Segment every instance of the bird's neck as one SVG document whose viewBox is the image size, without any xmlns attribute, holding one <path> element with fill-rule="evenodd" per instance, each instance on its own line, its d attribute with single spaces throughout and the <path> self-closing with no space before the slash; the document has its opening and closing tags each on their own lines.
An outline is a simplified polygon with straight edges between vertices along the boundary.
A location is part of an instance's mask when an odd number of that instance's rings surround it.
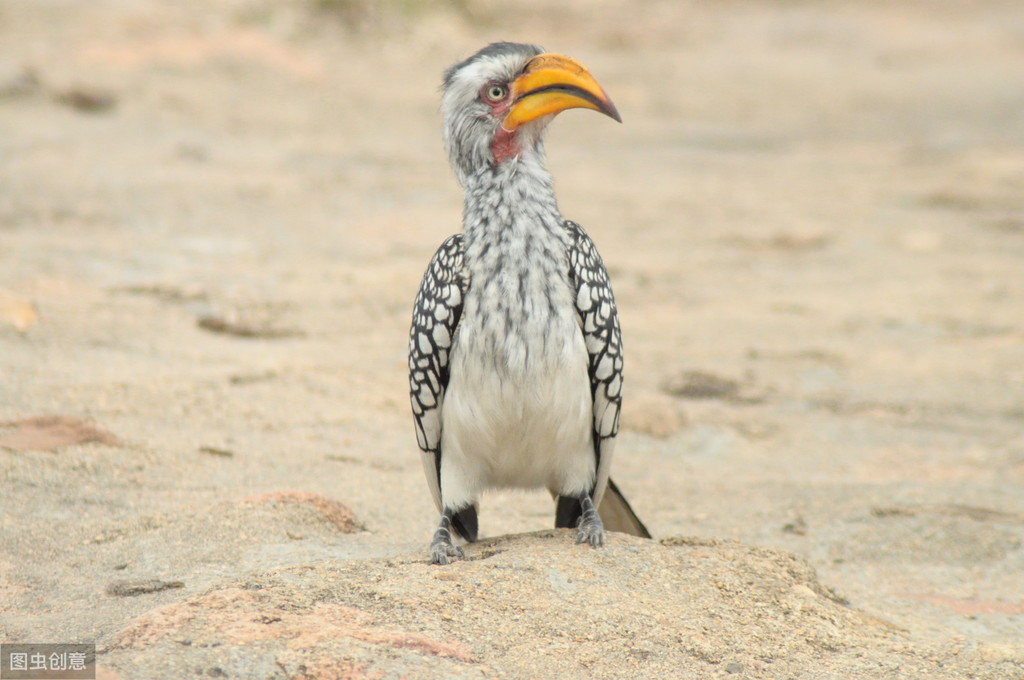
<svg viewBox="0 0 1024 680">
<path fill-rule="evenodd" d="M 524 154 L 506 160 L 500 164 L 487 166 L 465 180 L 464 227 L 467 255 L 474 260 L 475 251 L 497 245 L 506 258 L 524 254 L 527 247 L 556 241 L 561 242 L 565 237 L 562 218 L 555 197 L 552 177 L 545 167 L 542 154 Z"/>
<path fill-rule="evenodd" d="M 568 235 L 556 203 L 551 177 L 542 164 L 522 155 L 476 174 L 465 184 L 464 261 L 469 280 L 459 334 L 463 357 L 485 360 L 489 371 L 501 376 L 516 376 L 519 385 L 527 376 L 548 372 L 566 361 L 577 322 L 572 305 L 573 293 L 568 278 Z"/>
</svg>

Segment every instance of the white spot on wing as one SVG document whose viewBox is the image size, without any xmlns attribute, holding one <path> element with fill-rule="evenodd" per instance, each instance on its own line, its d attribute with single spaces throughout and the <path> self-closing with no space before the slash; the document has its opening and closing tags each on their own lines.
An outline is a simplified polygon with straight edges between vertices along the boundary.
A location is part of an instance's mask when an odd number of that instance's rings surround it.
<svg viewBox="0 0 1024 680">
<path fill-rule="evenodd" d="M 580 287 L 577 296 L 576 304 L 578 309 L 582 311 L 588 311 L 591 307 L 591 296 L 589 284 L 583 283 Z"/>
<path fill-rule="evenodd" d="M 621 374 L 616 374 L 609 383 L 607 388 L 607 392 L 608 396 L 613 398 L 619 395 L 621 387 Z"/>
<path fill-rule="evenodd" d="M 601 416 L 600 422 L 597 429 L 601 437 L 609 437 L 615 432 L 618 409 L 614 404 L 607 403 Z"/>
<path fill-rule="evenodd" d="M 440 347 L 446 347 L 450 346 L 450 342 L 451 340 L 449 332 L 446 326 L 439 324 L 433 328 L 433 333 L 432 333 L 435 344 Z"/>
</svg>

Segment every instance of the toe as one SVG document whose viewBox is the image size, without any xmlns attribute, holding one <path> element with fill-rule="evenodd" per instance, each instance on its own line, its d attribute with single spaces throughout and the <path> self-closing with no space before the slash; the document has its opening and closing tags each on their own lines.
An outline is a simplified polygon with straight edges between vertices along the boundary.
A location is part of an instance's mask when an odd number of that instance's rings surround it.
<svg viewBox="0 0 1024 680">
<path fill-rule="evenodd" d="M 431 560 L 433 564 L 446 565 L 457 559 L 465 559 L 465 553 L 461 547 L 450 544 L 439 543 L 431 546 Z"/>
<path fill-rule="evenodd" d="M 596 548 L 604 545 L 604 534 L 603 527 L 588 524 L 580 528 L 576 538 L 576 544 L 583 544 L 587 543 Z"/>
</svg>

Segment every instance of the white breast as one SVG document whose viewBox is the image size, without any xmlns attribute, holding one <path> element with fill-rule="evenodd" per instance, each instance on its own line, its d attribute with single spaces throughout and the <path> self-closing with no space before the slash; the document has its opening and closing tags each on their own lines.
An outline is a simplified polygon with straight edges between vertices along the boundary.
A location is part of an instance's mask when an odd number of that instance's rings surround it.
<svg viewBox="0 0 1024 680">
<path fill-rule="evenodd" d="M 507 345 L 509 350 L 529 352 L 529 361 L 514 364 L 516 370 L 496 370 L 494 355 L 485 350 L 486 320 L 475 316 L 469 304 L 453 350 L 450 377 L 442 415 L 442 449 L 441 490 L 444 506 L 457 507 L 476 501 L 482 491 L 493 487 L 546 488 L 556 493 L 577 495 L 592 488 L 595 472 L 592 433 L 593 408 L 587 369 L 588 359 L 583 337 L 572 315 L 556 315 L 547 327 Z"/>
</svg>

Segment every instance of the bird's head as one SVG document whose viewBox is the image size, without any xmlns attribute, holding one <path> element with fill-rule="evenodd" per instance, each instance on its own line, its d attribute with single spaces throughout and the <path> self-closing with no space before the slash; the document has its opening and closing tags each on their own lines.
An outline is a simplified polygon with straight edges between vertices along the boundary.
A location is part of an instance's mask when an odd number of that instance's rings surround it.
<svg viewBox="0 0 1024 680">
<path fill-rule="evenodd" d="M 462 182 L 483 168 L 499 165 L 527 154 L 540 152 L 541 134 L 554 115 L 569 108 L 587 108 L 601 112 L 621 122 L 615 106 L 599 84 L 582 64 L 564 55 L 548 53 L 533 45 L 502 42 L 489 45 L 464 61 L 452 66 L 444 75 L 442 107 L 445 143 L 453 167 Z"/>
</svg>

